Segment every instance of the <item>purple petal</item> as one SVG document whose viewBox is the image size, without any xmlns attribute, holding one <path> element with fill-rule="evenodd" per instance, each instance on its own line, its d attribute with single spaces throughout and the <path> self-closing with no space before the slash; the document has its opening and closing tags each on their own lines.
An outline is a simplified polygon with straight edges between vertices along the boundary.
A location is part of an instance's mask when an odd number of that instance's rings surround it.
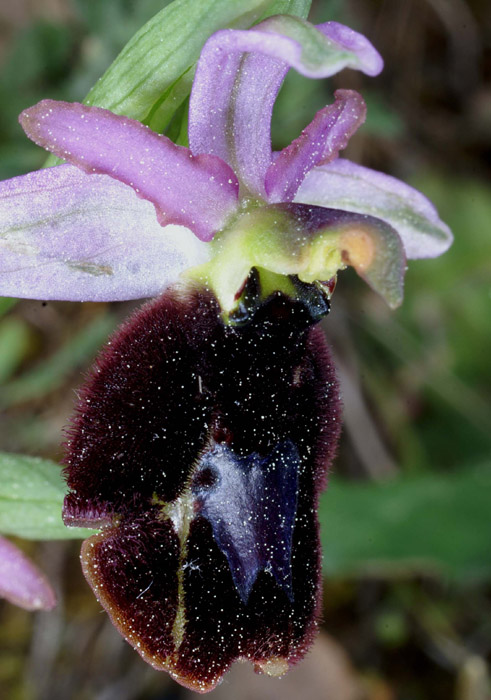
<svg viewBox="0 0 491 700">
<path fill-rule="evenodd" d="M 449 228 L 441 221 L 435 208 L 425 196 L 413 188 L 395 178 L 342 159 L 338 159 L 328 164 L 317 167 L 308 174 L 298 191 L 294 201 L 369 215 L 386 221 L 396 230 L 401 238 L 408 258 L 436 257 L 447 250 L 453 238 Z"/>
<path fill-rule="evenodd" d="M 43 573 L 16 547 L 8 540 L 0 536 L 0 597 L 4 597 L 10 602 L 27 610 L 51 610 L 56 604 L 56 598 L 54 592 Z"/>
<path fill-rule="evenodd" d="M 189 141 L 193 154 L 210 153 L 217 155 L 234 169 L 245 189 L 256 195 L 265 196 L 264 179 L 271 160 L 270 125 L 273 105 L 282 82 L 289 68 L 293 67 L 303 75 L 315 78 L 328 77 L 346 67 L 356 68 L 374 76 L 382 67 L 382 60 L 368 40 L 355 32 L 336 23 L 321 24 L 319 30 L 304 20 L 289 16 L 275 16 L 248 30 L 221 30 L 210 38 L 203 49 L 197 69 L 191 97 L 189 119 Z"/>
<path fill-rule="evenodd" d="M 88 173 L 106 174 L 132 187 L 139 196 L 152 202 L 155 206 L 160 225 L 179 224 L 190 228 L 201 240 L 208 241 L 236 209 L 238 186 L 234 173 L 218 157 L 209 155 L 193 156 L 188 149 L 176 145 L 166 137 L 155 133 L 139 122 L 112 113 L 107 110 L 78 104 L 45 100 L 22 113 L 19 119 L 28 136 L 36 143 Z"/>
<path fill-rule="evenodd" d="M 354 91 L 339 90 L 335 92 L 336 101 L 318 112 L 315 118 L 297 139 L 279 153 L 269 168 L 266 175 L 266 190 L 270 202 L 283 202 L 292 201 L 301 183 L 309 171 L 315 166 L 329 162 L 338 157 L 338 152 L 346 147 L 351 136 L 364 121 L 366 116 L 366 107 L 362 97 Z"/>
<path fill-rule="evenodd" d="M 31 298 L 88 301 L 120 300 L 153 296 L 158 294 L 184 270 L 207 260 L 207 246 L 196 238 L 188 229 L 173 225 L 163 228 L 156 220 L 154 206 L 138 198 L 131 188 L 105 175 L 88 175 L 67 164 L 35 172 L 0 183 L 0 295 Z"/>
</svg>

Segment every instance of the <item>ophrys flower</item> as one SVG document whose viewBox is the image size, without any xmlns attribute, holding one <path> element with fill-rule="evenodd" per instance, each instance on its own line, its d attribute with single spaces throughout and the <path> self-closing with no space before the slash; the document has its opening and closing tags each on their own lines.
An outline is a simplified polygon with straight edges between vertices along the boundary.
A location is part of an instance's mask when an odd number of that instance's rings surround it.
<svg viewBox="0 0 491 700">
<path fill-rule="evenodd" d="M 179 278 L 181 283 L 144 308 L 109 342 L 81 396 L 67 448 L 67 478 L 70 489 L 64 512 L 65 522 L 104 528 L 83 544 L 84 573 L 118 628 L 150 664 L 167 670 L 182 683 L 200 691 L 212 689 L 235 658 L 246 657 L 264 672 L 279 676 L 306 652 L 315 630 L 320 584 L 316 502 L 339 435 L 339 399 L 329 355 L 314 322 L 327 311 L 336 273 L 350 263 L 393 307 L 401 301 L 406 258 L 438 255 L 450 244 L 450 234 L 430 203 L 407 185 L 337 157 L 365 117 L 365 105 L 357 92 L 339 90 L 334 103 L 321 110 L 298 138 L 280 153 L 271 153 L 270 126 L 273 104 L 289 66 L 310 77 L 327 77 L 348 66 L 376 76 L 383 62 L 366 38 L 334 22 L 315 27 L 297 18 L 276 16 L 247 31 L 223 30 L 209 38 L 199 61 L 189 106 L 189 149 L 178 145 L 131 119 L 85 105 L 45 101 L 21 114 L 21 122 L 30 138 L 70 163 L 4 183 L 0 247 L 1 293 L 50 299 L 111 300 L 156 296 Z"/>
</svg>

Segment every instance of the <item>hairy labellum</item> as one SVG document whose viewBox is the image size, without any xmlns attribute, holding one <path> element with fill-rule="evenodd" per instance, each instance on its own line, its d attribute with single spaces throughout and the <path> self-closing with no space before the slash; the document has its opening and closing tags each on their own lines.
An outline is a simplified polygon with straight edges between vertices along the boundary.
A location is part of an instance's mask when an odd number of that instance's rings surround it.
<svg viewBox="0 0 491 700">
<path fill-rule="evenodd" d="M 113 338 L 101 355 L 81 395 L 67 446 L 66 475 L 70 491 L 64 506 L 65 523 L 103 528 L 83 544 L 82 559 L 85 575 L 118 629 L 153 667 L 166 670 L 180 683 L 203 693 L 213 688 L 234 660 L 246 657 L 260 671 L 280 676 L 307 651 L 315 631 L 320 589 L 320 555 L 316 509 L 318 494 L 325 482 L 326 468 L 336 446 L 340 426 L 338 390 L 323 334 L 313 326 L 308 307 L 277 293 L 258 308 L 247 324 L 237 327 L 224 324 L 216 300 L 205 290 L 176 288 L 143 307 Z"/>
</svg>

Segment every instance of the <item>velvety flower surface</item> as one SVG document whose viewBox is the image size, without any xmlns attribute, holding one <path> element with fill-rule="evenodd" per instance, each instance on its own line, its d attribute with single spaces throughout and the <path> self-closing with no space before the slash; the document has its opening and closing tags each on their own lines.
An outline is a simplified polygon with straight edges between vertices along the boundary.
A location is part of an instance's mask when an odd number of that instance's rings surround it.
<svg viewBox="0 0 491 700">
<path fill-rule="evenodd" d="M 46 100 L 22 113 L 21 124 L 32 139 L 68 163 L 0 184 L 0 294 L 35 298 L 102 301 L 163 295 L 140 311 L 110 341 L 83 390 L 67 444 L 66 475 L 70 490 L 64 509 L 65 523 L 103 529 L 83 544 L 82 559 L 85 575 L 114 623 L 149 663 L 170 673 L 183 684 L 202 692 L 212 689 L 235 658 L 248 658 L 260 671 L 279 676 L 307 651 L 316 627 L 321 576 L 316 502 L 339 435 L 339 399 L 329 355 L 315 321 L 326 313 L 337 272 L 350 265 L 394 307 L 401 301 L 406 258 L 440 255 L 451 243 L 451 234 L 427 198 L 401 182 L 339 158 L 339 153 L 365 118 L 365 103 L 355 91 L 340 89 L 293 143 L 279 153 L 272 153 L 270 134 L 272 107 L 289 67 L 311 78 L 327 77 L 348 66 L 374 76 L 383 68 L 380 56 L 365 37 L 333 21 L 316 27 L 295 17 L 275 16 L 248 30 L 222 30 L 207 40 L 199 60 L 189 106 L 189 148 L 179 146 L 136 121 L 99 108 Z"/>
<path fill-rule="evenodd" d="M 338 390 L 322 331 L 314 326 L 305 306 L 280 294 L 273 295 L 240 330 L 224 323 L 218 305 L 209 292 L 172 290 L 137 313 L 107 345 L 82 393 L 67 448 L 67 480 L 71 491 L 65 500 L 64 517 L 66 524 L 103 526 L 102 532 L 83 543 L 82 556 L 84 571 L 95 592 L 120 631 L 152 666 L 169 671 L 180 683 L 199 691 L 211 690 L 234 660 L 245 657 L 266 674 L 281 675 L 306 652 L 315 632 L 320 591 L 320 558 L 316 504 L 340 431 Z"/>
</svg>

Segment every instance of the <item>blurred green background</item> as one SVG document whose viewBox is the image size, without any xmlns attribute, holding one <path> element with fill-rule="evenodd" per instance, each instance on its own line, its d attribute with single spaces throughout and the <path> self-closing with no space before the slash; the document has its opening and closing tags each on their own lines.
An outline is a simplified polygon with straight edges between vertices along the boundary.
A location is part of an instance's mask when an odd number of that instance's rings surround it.
<svg viewBox="0 0 491 700">
<path fill-rule="evenodd" d="M 376 80 L 347 70 L 329 81 L 310 81 L 291 73 L 277 103 L 272 127 L 275 148 L 290 143 L 339 87 L 359 89 L 368 103 L 368 119 L 343 155 L 368 166 L 388 172 L 418 187 L 432 199 L 455 235 L 455 244 L 441 259 L 410 262 L 404 305 L 394 313 L 350 272 L 340 273 L 332 313 L 323 324 L 335 354 L 345 402 L 345 427 L 340 451 L 320 511 L 326 575 L 322 635 L 309 658 L 281 682 L 254 676 L 250 667 L 238 666 L 216 692 L 214 698 L 288 700 L 301 694 L 305 700 L 490 700 L 489 663 L 491 648 L 491 350 L 491 6 L 488 0 L 319 0 L 313 4 L 312 21 L 338 20 L 366 34 L 382 53 L 387 67 Z M 6 604 L 0 604 L 0 697 L 10 700 L 133 700 L 187 698 L 190 694 L 145 665 L 110 626 L 83 579 L 78 562 L 78 543 L 22 543 L 58 586 L 61 603 L 54 612 L 31 615 Z M 80 101 L 134 32 L 166 3 L 155 0 L 0 0 L 0 179 L 42 167 L 46 154 L 26 139 L 16 120 L 19 111 L 45 97 Z M 0 450 L 60 459 L 62 434 L 83 374 L 109 333 L 136 304 L 79 304 L 0 300 Z"/>
</svg>

